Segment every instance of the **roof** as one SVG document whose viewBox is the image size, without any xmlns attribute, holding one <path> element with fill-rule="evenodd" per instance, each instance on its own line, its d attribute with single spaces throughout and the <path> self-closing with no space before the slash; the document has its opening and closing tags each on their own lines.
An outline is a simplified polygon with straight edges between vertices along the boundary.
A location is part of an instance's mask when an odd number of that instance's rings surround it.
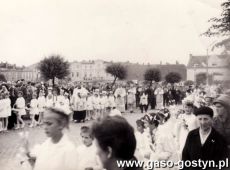
<svg viewBox="0 0 230 170">
<path fill-rule="evenodd" d="M 187 67 L 190 68 L 196 67 L 200 68 L 204 68 L 207 67 L 207 58 L 208 60 L 208 66 L 211 67 L 224 67 L 228 66 L 230 60 L 230 56 L 228 55 L 211 55 L 207 57 L 207 55 L 199 56 L 194 56 L 190 54 L 189 62 L 188 63 Z"/>
<path fill-rule="evenodd" d="M 207 65 L 207 56 L 194 56 L 190 54 L 189 62 L 188 63 L 187 67 L 206 67 Z"/>
</svg>

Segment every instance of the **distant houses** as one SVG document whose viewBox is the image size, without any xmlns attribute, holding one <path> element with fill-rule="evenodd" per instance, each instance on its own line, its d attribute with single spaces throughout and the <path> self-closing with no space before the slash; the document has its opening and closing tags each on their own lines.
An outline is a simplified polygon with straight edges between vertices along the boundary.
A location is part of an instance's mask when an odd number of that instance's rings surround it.
<svg viewBox="0 0 230 170">
<path fill-rule="evenodd" d="M 204 56 L 206 55 L 201 56 L 197 56 L 190 54 L 189 63 L 188 61 L 187 70 L 187 79 L 189 80 L 196 81 L 196 75 L 202 73 L 206 74 L 210 82 L 219 81 L 230 80 L 229 73 L 229 66 L 230 56 L 228 55 L 216 55 Z"/>
<path fill-rule="evenodd" d="M 189 80 L 196 81 L 196 74 L 203 73 L 208 74 L 209 79 L 213 81 L 222 81 L 230 78 L 229 69 L 229 56 L 225 55 L 212 55 L 208 57 L 206 56 L 198 56 L 190 54 L 189 59 L 187 66 L 178 63 L 172 64 L 167 63 L 165 64 L 144 64 L 125 62 L 118 62 L 127 68 L 127 76 L 126 80 L 144 80 L 144 74 L 147 69 L 152 68 L 157 68 L 161 70 L 162 80 L 170 72 L 177 72 L 181 74 L 183 80 Z M 112 81 L 113 77 L 109 74 L 104 71 L 106 67 L 115 62 L 109 61 L 111 62 L 100 60 L 90 60 L 88 61 L 75 61 L 70 63 L 70 72 L 69 79 L 72 81 Z M 5 75 L 5 76 L 8 81 L 16 81 L 22 79 L 29 81 L 35 81 L 33 82 L 41 81 L 41 77 L 38 68 L 37 69 L 38 64 L 34 64 L 28 67 L 16 67 L 16 65 L 11 65 L 7 63 L 0 63 L 0 73 Z"/>
</svg>

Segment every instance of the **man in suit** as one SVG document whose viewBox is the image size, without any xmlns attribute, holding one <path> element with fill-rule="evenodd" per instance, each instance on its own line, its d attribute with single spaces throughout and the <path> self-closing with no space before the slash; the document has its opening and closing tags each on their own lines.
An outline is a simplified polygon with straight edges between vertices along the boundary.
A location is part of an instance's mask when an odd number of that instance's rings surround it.
<svg viewBox="0 0 230 170">
<path fill-rule="evenodd" d="M 227 144 L 225 140 L 222 135 L 221 135 L 212 127 L 213 117 L 213 111 L 211 108 L 207 107 L 202 107 L 198 109 L 197 110 L 195 114 L 197 118 L 199 124 L 199 128 L 190 131 L 187 137 L 185 146 L 184 147 L 182 154 L 182 160 L 185 161 L 200 161 L 198 160 L 206 161 L 210 160 L 211 161 L 215 161 L 217 165 L 219 160 L 226 160 L 227 156 Z M 184 167 L 184 169 L 188 170 L 193 169 L 201 169 L 204 167 Z M 212 167 L 208 167 L 205 169 L 212 169 Z"/>
</svg>

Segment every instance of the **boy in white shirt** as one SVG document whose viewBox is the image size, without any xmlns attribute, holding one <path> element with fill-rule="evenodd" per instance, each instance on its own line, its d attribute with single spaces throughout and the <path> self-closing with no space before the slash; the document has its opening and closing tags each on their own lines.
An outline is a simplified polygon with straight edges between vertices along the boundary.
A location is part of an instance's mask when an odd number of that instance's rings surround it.
<svg viewBox="0 0 230 170">
<path fill-rule="evenodd" d="M 79 156 L 78 164 L 79 170 L 88 170 L 86 169 L 97 170 L 102 169 L 102 167 L 99 162 L 96 151 L 96 147 L 93 143 L 93 138 L 91 134 L 90 129 L 88 126 L 82 126 L 81 128 L 81 132 L 80 134 L 82 138 L 83 145 L 78 146 L 77 149 L 77 153 Z"/>
<path fill-rule="evenodd" d="M 64 110 L 54 107 L 50 107 L 45 110 L 44 119 L 44 127 L 45 133 L 48 137 L 46 141 L 40 145 L 35 146 L 31 151 L 29 147 L 29 142 L 27 138 L 25 141 L 24 148 L 32 166 L 33 166 L 33 170 L 78 170 L 78 157 L 75 146 L 69 138 L 65 132 L 65 128 L 69 128 L 69 116 Z"/>
</svg>

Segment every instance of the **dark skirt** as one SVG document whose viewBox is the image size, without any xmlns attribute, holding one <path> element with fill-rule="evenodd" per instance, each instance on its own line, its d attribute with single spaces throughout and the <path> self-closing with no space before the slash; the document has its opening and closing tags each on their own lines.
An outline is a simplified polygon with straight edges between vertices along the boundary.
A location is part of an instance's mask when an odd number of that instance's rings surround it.
<svg viewBox="0 0 230 170">
<path fill-rule="evenodd" d="M 73 120 L 80 121 L 85 120 L 86 116 L 86 110 L 82 110 L 84 111 L 74 111 L 73 118 Z"/>
</svg>

